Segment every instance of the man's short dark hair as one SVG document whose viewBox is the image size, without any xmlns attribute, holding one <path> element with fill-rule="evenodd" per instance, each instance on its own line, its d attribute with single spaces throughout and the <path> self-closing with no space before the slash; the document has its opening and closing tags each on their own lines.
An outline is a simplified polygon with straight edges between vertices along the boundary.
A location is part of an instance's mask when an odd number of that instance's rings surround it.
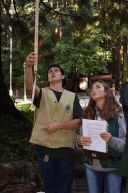
<svg viewBox="0 0 128 193">
<path fill-rule="evenodd" d="M 57 64 L 53 64 L 49 66 L 47 72 L 48 75 L 48 71 L 52 68 L 55 67 L 59 68 L 60 71 L 62 75 L 64 75 L 64 71 L 61 66 L 60 66 Z"/>
</svg>

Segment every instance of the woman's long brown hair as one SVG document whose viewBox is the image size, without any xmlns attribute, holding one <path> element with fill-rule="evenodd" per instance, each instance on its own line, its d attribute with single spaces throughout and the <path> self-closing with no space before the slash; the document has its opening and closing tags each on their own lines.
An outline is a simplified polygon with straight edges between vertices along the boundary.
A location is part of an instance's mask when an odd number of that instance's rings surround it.
<svg viewBox="0 0 128 193">
<path fill-rule="evenodd" d="M 97 80 L 99 81 L 95 81 L 92 85 L 96 82 L 97 82 L 101 83 L 104 87 L 106 94 L 105 101 L 102 111 L 100 111 L 100 117 L 105 120 L 107 120 L 107 121 L 112 119 L 116 116 L 117 116 L 118 111 L 119 112 L 123 110 L 122 109 L 118 102 L 116 101 L 115 97 L 112 92 L 111 88 L 103 81 L 101 80 Z M 83 114 L 83 118 L 88 119 L 95 119 L 96 113 L 96 107 L 95 102 L 91 97 L 88 104 L 88 105 L 85 109 Z"/>
</svg>

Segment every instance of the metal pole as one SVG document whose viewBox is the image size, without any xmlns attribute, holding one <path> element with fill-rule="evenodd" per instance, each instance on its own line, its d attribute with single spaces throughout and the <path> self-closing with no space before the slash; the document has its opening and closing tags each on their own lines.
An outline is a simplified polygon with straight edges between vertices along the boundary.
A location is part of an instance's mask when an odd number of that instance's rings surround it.
<svg viewBox="0 0 128 193">
<path fill-rule="evenodd" d="M 25 81 L 26 77 L 25 74 L 25 70 L 26 66 L 24 62 L 23 66 L 24 70 L 24 99 L 23 97 L 24 101 L 27 101 L 26 89 L 26 85 Z"/>
<path fill-rule="evenodd" d="M 34 36 L 35 34 L 34 39 L 34 51 L 37 55 L 37 58 L 38 56 L 38 38 L 39 24 L 39 6 L 40 0 L 36 0 L 35 3 L 35 32 Z M 38 64 L 38 58 L 37 59 L 37 60 L 35 64 L 34 65 L 34 81 L 32 95 L 32 104 L 33 104 L 35 93 L 35 87 L 37 79 Z"/>
<path fill-rule="evenodd" d="M 9 26 L 10 36 L 10 84 L 9 95 L 12 96 L 13 96 L 12 83 L 12 25 Z M 11 0 L 10 11 L 11 19 L 13 15 L 13 0 Z"/>
</svg>

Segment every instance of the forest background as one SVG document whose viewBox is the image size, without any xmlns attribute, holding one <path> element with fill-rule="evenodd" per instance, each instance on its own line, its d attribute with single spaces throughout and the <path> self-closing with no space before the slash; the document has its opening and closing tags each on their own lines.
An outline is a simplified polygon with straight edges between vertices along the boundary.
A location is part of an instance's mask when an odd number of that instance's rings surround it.
<svg viewBox="0 0 128 193">
<path fill-rule="evenodd" d="M 38 80 L 38 84 L 44 86 L 46 83 L 46 73 L 48 66 L 52 63 L 56 63 L 62 66 L 66 73 L 67 85 L 67 89 L 77 92 L 79 92 L 79 83 L 82 77 L 88 78 L 97 74 L 108 74 L 112 73 L 113 78 L 116 84 L 116 88 L 119 89 L 120 79 L 123 83 L 128 80 L 128 8 L 128 0 L 44 0 L 40 0 L 39 33 L 39 55 L 38 74 L 41 76 Z M 26 114 L 16 108 L 11 97 L 9 96 L 10 70 L 10 60 L 12 60 L 12 87 L 15 95 L 15 91 L 18 89 L 22 91 L 24 84 L 24 61 L 27 54 L 34 49 L 34 39 L 35 1 L 27 0 L 5 0 L 1 0 L 0 4 L 1 10 L 0 51 L 1 51 L 0 68 L 0 142 L 1 140 L 0 149 L 1 156 L 0 161 L 7 161 L 25 159 L 33 159 L 33 154 L 28 142 L 30 136 L 32 124 L 32 118 L 29 114 L 26 118 Z M 10 38 L 12 38 L 12 58 L 10 58 Z"/>
</svg>

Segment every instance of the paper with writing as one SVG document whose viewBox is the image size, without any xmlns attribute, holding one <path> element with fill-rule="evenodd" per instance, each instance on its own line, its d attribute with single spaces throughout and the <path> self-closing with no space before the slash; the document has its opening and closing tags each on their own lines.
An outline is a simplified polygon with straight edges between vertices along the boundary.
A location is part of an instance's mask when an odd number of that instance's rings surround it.
<svg viewBox="0 0 128 193">
<path fill-rule="evenodd" d="M 87 136 L 91 138 L 92 142 L 89 146 L 83 146 L 84 149 L 95 151 L 106 153 L 107 151 L 107 144 L 100 136 L 100 135 L 102 132 L 106 132 L 107 130 L 107 123 L 106 121 L 92 120 L 86 119 L 82 119 L 82 126 L 83 136 Z"/>
</svg>

